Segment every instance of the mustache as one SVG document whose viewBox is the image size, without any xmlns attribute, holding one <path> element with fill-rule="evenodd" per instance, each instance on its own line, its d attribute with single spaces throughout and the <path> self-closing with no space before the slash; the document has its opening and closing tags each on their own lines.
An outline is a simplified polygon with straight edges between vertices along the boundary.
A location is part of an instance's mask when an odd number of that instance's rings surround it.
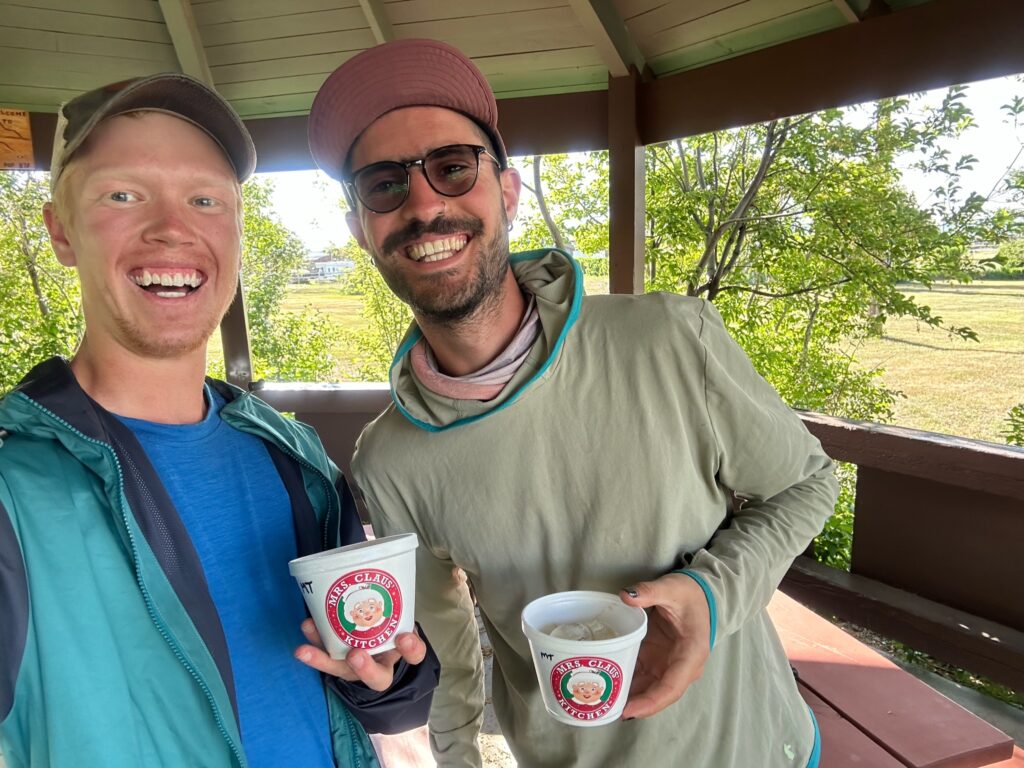
<svg viewBox="0 0 1024 768">
<path fill-rule="evenodd" d="M 382 253 L 391 253 L 409 242 L 427 234 L 446 235 L 461 233 L 466 233 L 473 237 L 483 234 L 484 228 L 482 220 L 476 217 L 458 218 L 447 218 L 439 217 L 425 223 L 419 220 L 414 220 L 401 229 L 388 235 L 384 240 L 381 246 Z"/>
</svg>

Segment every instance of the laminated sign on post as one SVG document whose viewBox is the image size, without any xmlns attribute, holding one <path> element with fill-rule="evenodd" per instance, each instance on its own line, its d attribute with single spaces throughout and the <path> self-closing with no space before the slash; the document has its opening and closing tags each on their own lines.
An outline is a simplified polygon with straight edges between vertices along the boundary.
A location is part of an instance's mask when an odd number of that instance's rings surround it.
<svg viewBox="0 0 1024 768">
<path fill-rule="evenodd" d="M 0 169 L 8 170 L 33 168 L 33 152 L 28 111 L 0 108 Z"/>
</svg>

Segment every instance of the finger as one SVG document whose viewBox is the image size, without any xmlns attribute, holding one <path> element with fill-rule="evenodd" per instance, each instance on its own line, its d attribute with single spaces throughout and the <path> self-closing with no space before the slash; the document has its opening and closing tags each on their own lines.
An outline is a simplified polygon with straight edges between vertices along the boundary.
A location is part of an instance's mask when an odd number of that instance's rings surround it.
<svg viewBox="0 0 1024 768">
<path fill-rule="evenodd" d="M 324 645 L 312 618 L 306 618 L 301 625 L 301 629 L 308 642 L 320 650 L 324 650 Z"/>
<path fill-rule="evenodd" d="M 402 659 L 411 664 L 418 664 L 422 662 L 426 656 L 426 643 L 414 632 L 408 633 L 400 633 L 396 638 L 396 647 Z"/>
<path fill-rule="evenodd" d="M 400 657 L 398 651 L 386 651 L 372 657 L 366 650 L 351 650 L 346 658 L 346 661 L 359 680 L 372 690 L 383 691 L 389 688 L 393 681 L 394 667 Z"/>
<path fill-rule="evenodd" d="M 356 681 L 359 677 L 345 660 L 334 659 L 320 648 L 313 645 L 303 645 L 298 647 L 294 654 L 295 658 L 310 667 L 326 674 L 349 681 Z"/>
<path fill-rule="evenodd" d="M 700 677 L 703 667 L 700 663 L 678 662 L 669 666 L 661 677 L 649 677 L 649 687 L 632 686 L 622 717 L 628 719 L 648 717 L 658 713 L 678 700 L 692 683 Z"/>
</svg>

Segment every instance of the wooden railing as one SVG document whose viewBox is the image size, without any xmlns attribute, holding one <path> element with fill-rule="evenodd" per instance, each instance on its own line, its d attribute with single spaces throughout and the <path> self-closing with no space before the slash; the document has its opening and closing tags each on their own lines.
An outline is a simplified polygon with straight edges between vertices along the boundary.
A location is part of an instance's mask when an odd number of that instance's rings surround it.
<svg viewBox="0 0 1024 768">
<path fill-rule="evenodd" d="M 782 584 L 782 590 L 823 614 L 847 620 L 1020 691 L 1024 689 L 1024 449 L 894 427 L 805 413 L 800 416 L 834 459 L 858 466 L 852 565 L 850 573 L 826 567 L 808 557 L 799 557 Z M 384 384 L 314 385 L 262 385 L 256 393 L 280 410 L 294 412 L 297 418 L 315 427 L 333 459 L 347 472 L 355 441 L 361 429 L 391 402 Z"/>
</svg>

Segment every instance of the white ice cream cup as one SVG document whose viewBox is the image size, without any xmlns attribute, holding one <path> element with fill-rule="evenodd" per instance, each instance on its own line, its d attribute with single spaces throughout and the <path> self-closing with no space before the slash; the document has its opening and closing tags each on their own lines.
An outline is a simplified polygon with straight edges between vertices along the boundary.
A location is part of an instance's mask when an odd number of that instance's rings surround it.
<svg viewBox="0 0 1024 768">
<path fill-rule="evenodd" d="M 528 639 L 545 707 L 559 722 L 584 727 L 607 724 L 620 718 L 627 698 L 640 645 L 647 632 L 647 616 L 643 609 L 627 605 L 615 594 L 587 591 L 569 591 L 544 596 L 529 603 L 522 612 L 522 628 Z M 584 623 L 598 620 L 615 633 L 615 637 L 603 640 L 575 640 L 553 637 L 549 633 L 559 624 Z"/>
<path fill-rule="evenodd" d="M 373 654 L 394 648 L 397 633 L 413 631 L 415 600 L 415 550 L 419 542 L 413 532 L 357 543 L 289 561 L 289 571 L 296 578 L 326 649 L 332 658 L 343 660 L 351 649 L 364 649 Z"/>
</svg>

